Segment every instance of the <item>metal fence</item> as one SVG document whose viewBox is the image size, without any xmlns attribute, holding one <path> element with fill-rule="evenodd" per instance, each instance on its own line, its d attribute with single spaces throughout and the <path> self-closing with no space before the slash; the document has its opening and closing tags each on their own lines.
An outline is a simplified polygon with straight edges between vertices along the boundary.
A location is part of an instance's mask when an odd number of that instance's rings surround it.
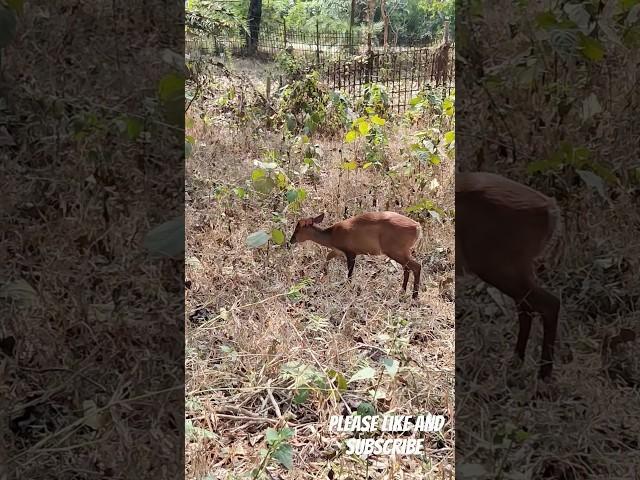
<svg viewBox="0 0 640 480">
<path fill-rule="evenodd" d="M 433 45 L 411 46 L 379 46 L 374 40 L 369 50 L 367 39 L 358 33 L 322 32 L 318 30 L 314 33 L 288 30 L 284 27 L 277 29 L 261 29 L 255 53 L 259 56 L 272 57 L 286 52 L 320 71 L 329 88 L 339 90 L 354 98 L 362 97 L 366 84 L 375 83 L 385 85 L 392 108 L 399 113 L 405 110 L 412 97 L 427 86 L 436 87 L 444 94 L 450 93 L 454 85 L 454 44 L 445 43 L 437 47 Z M 248 55 L 247 40 L 243 34 L 227 33 L 207 38 L 201 37 L 187 40 L 187 52 L 198 51 L 202 53 L 217 55 L 221 54 Z"/>
<path fill-rule="evenodd" d="M 400 113 L 406 109 L 411 99 L 424 88 L 431 87 L 447 96 L 452 91 L 455 74 L 454 70 L 453 45 L 446 48 L 409 48 L 402 51 L 371 52 L 361 56 L 346 58 L 339 57 L 327 63 L 322 70 L 324 77 L 330 88 L 342 91 L 354 98 L 362 97 L 368 84 L 373 83 L 383 85 L 387 92 L 392 108 Z"/>
<path fill-rule="evenodd" d="M 289 48 L 299 54 L 315 59 L 318 63 L 322 63 L 322 59 L 339 54 L 364 52 L 368 50 L 368 38 L 358 30 L 351 32 L 341 32 L 321 31 L 317 23 L 315 31 L 288 29 L 284 24 L 277 27 L 260 28 L 256 53 L 270 56 L 275 55 Z M 187 40 L 187 48 L 201 48 L 211 53 L 218 54 L 225 51 L 234 55 L 244 55 L 249 53 L 248 49 L 247 35 L 243 32 L 227 30 L 207 39 L 200 37 Z M 375 34 L 372 38 L 372 50 L 378 52 L 386 50 L 393 51 L 402 51 L 418 47 L 430 47 L 435 46 L 436 42 L 425 40 L 408 44 L 399 44 L 391 42 L 385 48 Z"/>
</svg>

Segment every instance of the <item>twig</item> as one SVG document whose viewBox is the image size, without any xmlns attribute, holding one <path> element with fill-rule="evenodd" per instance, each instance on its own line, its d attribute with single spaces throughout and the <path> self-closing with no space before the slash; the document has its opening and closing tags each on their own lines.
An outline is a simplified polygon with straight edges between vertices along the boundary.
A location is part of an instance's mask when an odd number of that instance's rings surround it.
<svg viewBox="0 0 640 480">
<path fill-rule="evenodd" d="M 263 423 L 278 424 L 279 420 L 265 417 L 243 416 L 232 415 L 222 414 L 215 414 L 217 417 L 227 419 L 235 420 L 240 421 L 259 422 Z"/>
<path fill-rule="evenodd" d="M 272 392 L 271 385 L 271 379 L 270 379 L 267 384 L 267 394 L 274 408 L 276 414 L 278 418 L 281 418 L 282 416 L 279 406 L 274 397 Z"/>
</svg>

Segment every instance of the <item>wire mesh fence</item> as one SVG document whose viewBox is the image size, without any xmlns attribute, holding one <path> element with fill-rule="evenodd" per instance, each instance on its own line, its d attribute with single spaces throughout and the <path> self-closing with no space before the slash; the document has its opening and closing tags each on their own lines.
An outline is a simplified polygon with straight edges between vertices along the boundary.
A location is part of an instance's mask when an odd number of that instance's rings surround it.
<svg viewBox="0 0 640 480">
<path fill-rule="evenodd" d="M 431 87 L 446 96 L 453 90 L 455 75 L 454 44 L 444 43 L 438 46 L 427 43 L 423 45 L 381 46 L 372 41 L 369 49 L 368 39 L 359 32 L 315 32 L 288 30 L 284 25 L 275 29 L 261 29 L 255 50 L 250 53 L 272 58 L 280 54 L 287 54 L 303 60 L 305 64 L 320 71 L 329 88 L 341 91 L 356 99 L 363 96 L 367 85 L 373 83 L 385 85 L 392 108 L 399 113 L 405 110 L 414 96 L 423 89 Z M 243 32 L 226 32 L 217 36 L 192 38 L 187 41 L 187 51 L 216 55 L 227 54 L 239 56 L 249 55 L 248 40 Z"/>
</svg>

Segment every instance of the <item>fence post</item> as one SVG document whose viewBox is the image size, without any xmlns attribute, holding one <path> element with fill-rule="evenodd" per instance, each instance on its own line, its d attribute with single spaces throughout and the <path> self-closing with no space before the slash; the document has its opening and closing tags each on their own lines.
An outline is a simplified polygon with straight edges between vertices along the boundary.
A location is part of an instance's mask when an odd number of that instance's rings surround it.
<svg viewBox="0 0 640 480">
<path fill-rule="evenodd" d="M 449 22 L 448 20 L 444 22 L 444 28 L 443 39 L 443 43 L 448 43 L 449 41 Z"/>
<path fill-rule="evenodd" d="M 267 75 L 266 86 L 266 99 L 268 103 L 270 101 L 271 89 L 271 81 L 272 83 L 271 73 L 268 73 Z"/>
<path fill-rule="evenodd" d="M 372 46 L 371 31 L 369 31 L 368 36 L 367 62 L 366 77 L 366 84 L 372 84 L 373 60 L 373 51 Z"/>
<path fill-rule="evenodd" d="M 283 23 L 283 36 L 284 42 L 283 49 L 286 49 L 287 47 L 287 38 L 286 21 L 283 15 L 282 19 Z"/>
<path fill-rule="evenodd" d="M 319 20 L 317 16 L 316 17 L 316 59 L 318 67 L 320 64 L 320 52 L 319 45 L 320 41 L 319 30 Z"/>
</svg>

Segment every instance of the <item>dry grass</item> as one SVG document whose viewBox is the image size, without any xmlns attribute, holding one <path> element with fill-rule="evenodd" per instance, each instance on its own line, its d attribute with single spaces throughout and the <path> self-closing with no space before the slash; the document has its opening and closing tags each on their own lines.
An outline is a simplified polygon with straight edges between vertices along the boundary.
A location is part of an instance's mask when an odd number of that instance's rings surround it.
<svg viewBox="0 0 640 480">
<path fill-rule="evenodd" d="M 453 275 L 453 225 L 424 222 L 425 239 L 415 253 L 423 265 L 421 295 L 418 304 L 399 294 L 402 277 L 401 267 L 382 257 L 357 257 L 353 283 L 346 282 L 346 262 L 333 259 L 327 278 L 320 280 L 324 257 L 322 247 L 310 244 L 249 250 L 244 242 L 248 234 L 271 226 L 272 212 L 283 208 L 280 198 L 218 200 L 210 195 L 214 185 L 243 185 L 250 176 L 254 160 L 263 158 L 265 150 L 282 150 L 281 136 L 256 125 L 237 128 L 222 120 L 210 104 L 203 108 L 214 116 L 215 128 L 205 126 L 199 119 L 188 133 L 197 139 L 197 147 L 187 163 L 187 279 L 191 284 L 186 296 L 187 414 L 195 426 L 211 431 L 211 438 L 191 439 L 187 446 L 187 478 L 233 478 L 258 466 L 266 428 L 290 426 L 296 433 L 292 439 L 294 467 L 288 474 L 282 467 L 270 463 L 269 470 L 291 479 L 326 477 L 331 472 L 338 478 L 412 478 L 448 478 L 453 469 L 454 347 L 453 305 L 451 291 L 441 290 L 439 282 Z M 420 198 L 414 176 L 399 176 L 392 187 L 388 178 L 372 170 L 348 174 L 338 166 L 349 155 L 338 138 L 317 138 L 324 152 L 319 175 L 300 184 L 310 193 L 299 212 L 286 212 L 287 237 L 299 217 L 326 211 L 325 224 L 341 220 L 346 208 L 349 216 L 364 211 L 388 208 L 399 211 Z M 376 388 L 381 398 L 374 402 L 381 413 L 416 414 L 423 412 L 446 415 L 447 422 L 441 434 L 425 434 L 426 458 L 380 456 L 366 462 L 344 454 L 343 435 L 328 431 L 329 415 L 347 414 L 363 401 L 372 401 L 372 389 Z M 373 366 L 378 372 L 375 380 L 352 383 L 341 398 L 315 392 L 301 405 L 293 404 L 292 381 L 282 374 L 282 366 L 296 360 L 322 372 L 334 370 L 348 378 L 364 366 Z M 427 175 L 437 177 L 441 187 L 428 195 L 445 208 L 453 207 L 453 165 L 448 162 Z M 389 157 L 393 165 L 403 157 L 399 150 L 409 143 L 410 128 L 394 126 L 391 130 Z M 387 356 L 400 361 L 400 373 L 394 378 L 382 374 L 381 360 Z M 286 293 L 305 278 L 311 281 L 296 297 Z"/>
<path fill-rule="evenodd" d="M 637 358 L 639 342 L 624 332 L 638 332 L 640 288 L 637 277 L 640 243 L 638 239 L 638 185 L 631 180 L 628 169 L 638 166 L 637 149 L 621 139 L 639 138 L 638 122 L 633 112 L 638 109 L 637 80 L 640 51 L 613 44 L 600 35 L 606 53 L 602 62 L 561 61 L 555 50 L 542 43 L 529 50 L 531 36 L 539 33 L 536 16 L 551 7 L 545 2 L 530 2 L 520 11 L 510 2 L 498 2 L 473 24 L 474 37 L 457 51 L 471 63 L 460 63 L 457 112 L 458 164 L 461 171 L 479 169 L 496 172 L 531 185 L 557 198 L 565 218 L 565 249 L 559 265 L 542 276 L 543 284 L 563 299 L 552 388 L 543 388 L 537 397 L 536 364 L 540 360 L 541 322 L 534 322 L 525 365 L 517 376 L 507 367 L 514 348 L 518 325 L 512 301 L 503 301 L 485 286 L 457 285 L 456 296 L 456 429 L 457 472 L 465 462 L 482 465 L 485 473 L 477 478 L 540 478 L 579 479 L 640 478 L 640 461 L 637 424 L 640 417 L 640 365 Z M 603 198 L 579 178 L 573 167 L 555 168 L 532 178 L 525 172 L 532 161 L 548 159 L 557 152 L 561 142 L 587 149 L 596 163 L 611 170 L 618 179 L 606 187 Z M 530 84 L 514 82 L 524 51 L 528 62 L 558 61 L 556 70 L 547 67 L 544 77 L 533 77 Z M 601 115 L 585 122 L 577 105 L 593 93 L 604 107 Z M 557 92 L 541 98 L 540 91 L 561 92 L 576 103 L 558 123 L 546 122 L 559 112 Z M 497 79 L 494 87 L 480 88 L 480 64 Z M 515 150 L 497 148 L 497 144 L 510 147 L 512 138 Z M 511 429 L 517 434 L 510 439 L 503 432 Z M 626 336 L 628 341 L 612 345 Z"/>
<path fill-rule="evenodd" d="M 176 43 L 182 33 L 172 26 L 178 15 L 166 8 L 163 19 L 137 6 L 103 2 L 88 6 L 65 0 L 42 4 L 26 2 L 15 42 L 2 52 L 1 121 L 6 130 L 0 154 L 4 170 L 0 185 L 3 197 L 0 213 L 2 240 L 0 250 L 0 335 L 4 355 L 0 353 L 0 479 L 43 478 L 174 478 L 183 470 L 180 435 L 182 394 L 182 335 L 175 321 L 182 311 L 182 261 L 151 260 L 141 246 L 147 230 L 181 213 L 183 181 L 174 168 L 183 148 L 173 129 L 147 116 L 150 143 L 134 142 L 119 133 L 114 123 L 118 115 L 138 116 L 155 94 L 156 81 L 169 70 L 149 32 L 162 31 L 164 41 Z M 87 127 L 86 136 L 75 135 L 76 122 L 95 115 L 96 128 Z M 15 349 L 4 349 L 6 340 L 15 338 Z M 6 143 L 9 135 L 16 143 Z"/>
</svg>

